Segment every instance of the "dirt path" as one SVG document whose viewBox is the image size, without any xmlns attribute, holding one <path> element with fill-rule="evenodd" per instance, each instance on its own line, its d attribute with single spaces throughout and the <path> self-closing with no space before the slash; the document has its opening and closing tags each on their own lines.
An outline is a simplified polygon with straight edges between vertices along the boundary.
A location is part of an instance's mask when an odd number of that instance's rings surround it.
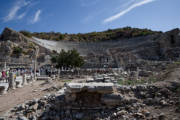
<svg viewBox="0 0 180 120">
<path fill-rule="evenodd" d="M 3 117 L 8 110 L 16 106 L 16 105 L 24 103 L 25 101 L 34 99 L 39 98 L 49 93 L 52 93 L 53 91 L 52 92 L 48 91 L 45 91 L 45 89 L 50 88 L 56 84 L 56 82 L 52 82 L 52 83 L 45 84 L 44 81 L 39 81 L 35 82 L 31 84 L 25 86 L 21 88 L 17 88 L 16 90 L 12 90 L 8 91 L 8 93 L 4 95 L 0 96 L 0 116 L 2 116 Z"/>
</svg>

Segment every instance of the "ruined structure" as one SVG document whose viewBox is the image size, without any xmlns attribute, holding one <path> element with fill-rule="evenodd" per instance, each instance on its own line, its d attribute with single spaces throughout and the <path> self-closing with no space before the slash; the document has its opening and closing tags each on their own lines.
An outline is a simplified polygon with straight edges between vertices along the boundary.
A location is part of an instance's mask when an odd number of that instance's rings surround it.
<svg viewBox="0 0 180 120">
<path fill-rule="evenodd" d="M 102 120 L 113 119 L 111 120 L 128 119 L 171 119 L 171 116 L 166 115 L 163 113 L 155 112 L 149 109 L 152 106 L 156 106 L 159 111 L 164 108 L 168 108 L 174 111 L 173 115 L 174 115 L 173 119 L 178 119 L 180 117 L 178 114 L 178 107 L 176 107 L 176 104 L 179 104 L 178 93 L 174 91 L 178 88 L 180 84 L 178 82 L 174 82 L 167 86 L 166 87 L 157 85 L 148 85 L 126 86 L 117 86 L 111 83 L 70 83 L 65 85 L 59 92 L 54 95 L 50 95 L 40 99 L 36 99 L 25 103 L 14 108 L 9 112 L 8 119 L 9 120 L 17 118 L 18 119 L 27 119 L 50 120 L 67 120 L 65 119 L 74 120 Z"/>
<path fill-rule="evenodd" d="M 180 36 L 179 37 L 180 29 L 175 29 L 171 31 L 163 33 L 159 32 L 155 34 L 144 36 L 139 36 L 128 38 L 122 38 L 98 42 L 82 42 L 60 41 L 56 41 L 44 40 L 33 37 L 31 38 L 26 37 L 20 33 L 6 27 L 0 38 L 0 51 L 1 49 L 0 55 L 3 56 L 0 61 L 4 62 L 5 61 L 10 63 L 14 61 L 21 63 L 31 63 L 34 58 L 35 50 L 35 46 L 38 46 L 39 51 L 38 55 L 37 60 L 40 66 L 44 65 L 44 63 L 48 64 L 50 63 L 48 55 L 51 55 L 52 51 L 59 51 L 63 49 L 68 50 L 73 49 L 77 49 L 80 53 L 85 59 L 85 63 L 84 68 L 118 68 L 129 69 L 129 66 L 133 66 L 135 68 L 139 67 L 140 69 L 145 70 L 149 68 L 149 62 L 154 61 L 158 61 L 163 63 L 163 61 L 179 61 L 179 54 L 180 54 L 179 50 L 180 44 L 179 46 Z M 23 48 L 22 53 L 17 56 L 16 52 L 12 52 L 17 48 Z M 149 69 L 153 70 L 157 69 L 151 68 Z"/>
</svg>

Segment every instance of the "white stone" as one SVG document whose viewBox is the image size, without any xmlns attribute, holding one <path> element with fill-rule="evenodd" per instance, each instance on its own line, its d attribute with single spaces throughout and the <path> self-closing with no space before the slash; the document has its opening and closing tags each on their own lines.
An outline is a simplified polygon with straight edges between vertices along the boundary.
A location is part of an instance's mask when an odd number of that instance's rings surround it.
<svg viewBox="0 0 180 120">
<path fill-rule="evenodd" d="M 112 83 L 96 83 L 92 82 L 94 83 L 67 83 L 66 86 L 67 87 L 66 92 L 75 93 L 83 91 L 91 92 L 106 93 L 112 93 L 113 91 L 114 84 Z"/>
<path fill-rule="evenodd" d="M 21 76 L 17 76 L 15 81 L 16 83 L 16 87 L 21 88 L 23 83 L 23 77 Z"/>
<path fill-rule="evenodd" d="M 6 94 L 8 89 L 9 85 L 8 83 L 0 83 L 0 91 L 1 89 L 0 94 Z"/>
</svg>

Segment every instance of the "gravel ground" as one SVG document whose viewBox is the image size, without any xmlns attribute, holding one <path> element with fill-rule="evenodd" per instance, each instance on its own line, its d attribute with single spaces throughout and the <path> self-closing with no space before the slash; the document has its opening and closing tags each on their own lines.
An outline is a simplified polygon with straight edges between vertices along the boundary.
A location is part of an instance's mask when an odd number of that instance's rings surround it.
<svg viewBox="0 0 180 120">
<path fill-rule="evenodd" d="M 61 83 L 56 81 L 48 83 L 48 84 L 44 81 L 37 81 L 33 83 L 25 86 L 21 88 L 18 88 L 14 90 L 9 90 L 7 94 L 0 96 L 0 116 L 4 116 L 6 112 L 7 111 L 15 106 L 24 102 L 28 100 L 37 99 L 35 98 L 40 98 L 45 95 L 48 94 L 55 92 L 56 91 L 48 90 L 48 88 L 50 88 L 56 85 L 61 85 Z"/>
</svg>

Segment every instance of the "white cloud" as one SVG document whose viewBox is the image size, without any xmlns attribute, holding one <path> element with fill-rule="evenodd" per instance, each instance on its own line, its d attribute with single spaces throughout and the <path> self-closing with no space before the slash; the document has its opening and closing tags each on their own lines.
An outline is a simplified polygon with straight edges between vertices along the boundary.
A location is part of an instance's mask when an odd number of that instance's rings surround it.
<svg viewBox="0 0 180 120">
<path fill-rule="evenodd" d="M 141 6 L 149 3 L 154 1 L 156 0 L 143 0 L 143 1 L 136 3 L 133 4 L 126 9 L 113 16 L 110 17 L 104 20 L 103 23 L 106 23 L 111 22 L 119 18 L 132 10 L 137 7 L 140 7 Z"/>
<path fill-rule="evenodd" d="M 25 17 L 26 16 L 26 12 L 25 12 L 21 14 L 17 17 L 17 19 L 21 19 Z"/>
<path fill-rule="evenodd" d="M 130 0 L 128 1 L 127 1 L 123 4 L 119 7 L 121 8 L 125 8 L 131 5 L 137 1 L 135 0 Z"/>
<path fill-rule="evenodd" d="M 32 2 L 27 2 L 24 0 L 17 0 L 17 2 L 13 5 L 15 6 L 11 6 L 13 7 L 9 9 L 8 15 L 3 18 L 3 21 L 6 22 L 16 19 L 17 17 L 17 14 L 20 9 L 30 4 Z M 21 16 L 18 16 L 18 18 L 21 17 L 19 18 L 23 18 L 23 16 L 19 15 Z"/>
<path fill-rule="evenodd" d="M 37 10 L 31 23 L 33 24 L 39 21 L 40 19 L 41 10 Z"/>
</svg>

